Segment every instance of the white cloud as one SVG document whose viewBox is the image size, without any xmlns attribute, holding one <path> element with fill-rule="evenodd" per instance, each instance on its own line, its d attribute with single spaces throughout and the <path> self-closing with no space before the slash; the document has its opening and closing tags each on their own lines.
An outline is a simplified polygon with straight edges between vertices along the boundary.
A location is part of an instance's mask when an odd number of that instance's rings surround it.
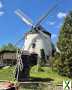
<svg viewBox="0 0 72 90">
<path fill-rule="evenodd" d="M 57 35 L 56 34 L 52 34 L 52 37 L 51 35 L 52 39 L 57 37 Z"/>
<path fill-rule="evenodd" d="M 57 15 L 57 17 L 61 19 L 61 18 L 66 17 L 67 13 L 61 12 L 60 11 Z"/>
<path fill-rule="evenodd" d="M 0 2 L 0 9 L 4 8 L 3 7 L 3 5 L 1 1 Z M 5 12 L 0 10 L 0 15 L 1 17 L 4 13 Z"/>
<path fill-rule="evenodd" d="M 51 26 L 55 24 L 55 22 L 49 22 L 49 26 L 50 24 Z"/>
<path fill-rule="evenodd" d="M 0 8 L 4 7 L 3 6 L 2 2 L 0 0 Z"/>
<path fill-rule="evenodd" d="M 0 16 L 1 16 L 5 13 L 3 11 L 0 11 Z"/>
</svg>

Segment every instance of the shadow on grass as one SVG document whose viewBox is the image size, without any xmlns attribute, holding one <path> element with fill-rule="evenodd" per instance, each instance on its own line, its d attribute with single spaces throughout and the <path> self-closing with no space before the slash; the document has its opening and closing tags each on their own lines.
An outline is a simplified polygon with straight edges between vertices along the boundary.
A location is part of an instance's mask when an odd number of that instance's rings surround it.
<svg viewBox="0 0 72 90">
<path fill-rule="evenodd" d="M 55 81 L 53 79 L 49 78 L 39 78 L 31 77 L 29 78 L 25 78 L 18 81 L 21 82 L 48 82 Z"/>
<path fill-rule="evenodd" d="M 53 79 L 49 78 L 37 78 L 31 77 L 31 81 L 36 82 L 46 82 L 55 81 Z"/>
</svg>

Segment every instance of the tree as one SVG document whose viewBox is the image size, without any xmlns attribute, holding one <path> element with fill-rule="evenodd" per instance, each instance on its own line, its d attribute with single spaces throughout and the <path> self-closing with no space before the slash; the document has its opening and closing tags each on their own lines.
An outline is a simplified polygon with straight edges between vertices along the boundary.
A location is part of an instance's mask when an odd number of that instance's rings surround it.
<svg viewBox="0 0 72 90">
<path fill-rule="evenodd" d="M 16 51 L 17 49 L 17 47 L 10 43 L 6 44 L 8 45 L 3 45 L 3 46 L 0 50 L 1 51 Z"/>
<path fill-rule="evenodd" d="M 66 17 L 63 25 L 60 32 L 59 39 L 57 45 L 61 52 L 61 56 L 60 54 L 61 59 L 58 60 L 60 60 L 58 64 L 58 69 L 60 74 L 65 75 L 71 77 L 72 77 L 72 12 L 70 12 Z"/>
</svg>

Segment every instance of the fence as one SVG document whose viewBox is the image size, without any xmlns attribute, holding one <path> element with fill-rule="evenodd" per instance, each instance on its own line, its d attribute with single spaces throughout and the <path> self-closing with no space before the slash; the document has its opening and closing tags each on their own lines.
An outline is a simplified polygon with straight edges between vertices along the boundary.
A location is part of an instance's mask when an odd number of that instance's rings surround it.
<svg viewBox="0 0 72 90">
<path fill-rule="evenodd" d="M 19 82 L 18 84 L 17 82 L 18 90 L 63 90 L 63 85 L 61 84 L 55 85 L 51 83 L 45 82 Z M 0 81 L 1 82 L 6 82 L 4 81 Z M 72 88 L 70 89 L 72 90 Z"/>
<path fill-rule="evenodd" d="M 54 85 L 50 83 L 44 82 L 22 82 L 24 83 L 19 83 L 19 90 L 63 90 L 63 86 L 61 85 Z"/>
</svg>

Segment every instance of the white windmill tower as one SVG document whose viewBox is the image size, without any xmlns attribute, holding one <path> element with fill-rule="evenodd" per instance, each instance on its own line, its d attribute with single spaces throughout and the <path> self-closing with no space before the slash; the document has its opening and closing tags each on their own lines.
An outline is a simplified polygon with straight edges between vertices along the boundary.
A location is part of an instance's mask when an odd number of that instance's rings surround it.
<svg viewBox="0 0 72 90">
<path fill-rule="evenodd" d="M 24 45 L 22 49 L 23 51 L 28 53 L 31 54 L 37 54 L 38 56 L 38 58 L 42 58 L 42 53 L 43 53 L 45 60 L 49 60 L 48 59 L 52 54 L 52 46 L 51 37 L 51 33 L 45 30 L 42 26 L 43 25 L 40 25 L 43 20 L 48 16 L 48 14 L 54 10 L 55 7 L 56 9 L 57 4 L 55 5 L 50 9 L 49 8 L 48 12 L 38 19 L 38 22 L 34 25 L 33 26 L 32 20 L 31 20 L 19 9 L 15 11 L 16 15 L 20 17 L 24 23 L 25 23 L 30 26 L 31 26 L 31 27 L 30 31 L 25 34 L 25 40 Z"/>
</svg>

